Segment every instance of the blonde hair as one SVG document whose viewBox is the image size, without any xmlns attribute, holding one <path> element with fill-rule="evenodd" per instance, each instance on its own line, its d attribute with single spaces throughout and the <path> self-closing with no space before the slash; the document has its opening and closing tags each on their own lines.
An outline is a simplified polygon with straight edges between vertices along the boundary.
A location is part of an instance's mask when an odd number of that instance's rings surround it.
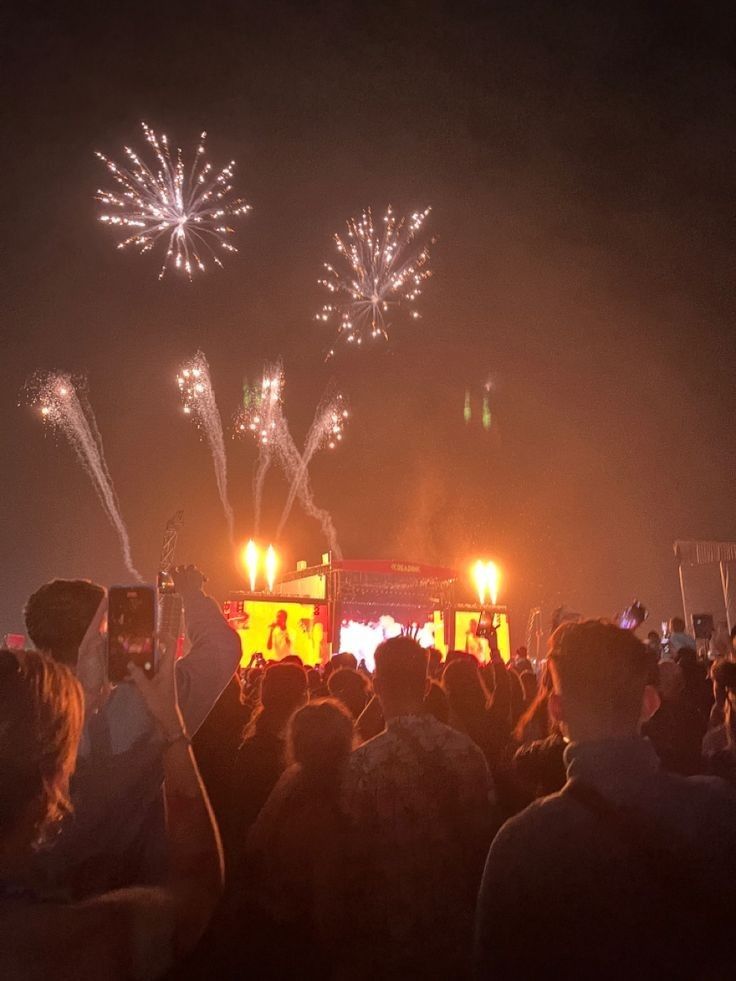
<svg viewBox="0 0 736 981">
<path fill-rule="evenodd" d="M 70 669 L 38 652 L 0 650 L 0 839 L 13 831 L 29 806 L 35 801 L 42 802 L 43 812 L 37 830 L 40 839 L 50 827 L 70 812 L 69 779 L 73 772 L 84 719 L 84 703 L 81 687 Z"/>
</svg>

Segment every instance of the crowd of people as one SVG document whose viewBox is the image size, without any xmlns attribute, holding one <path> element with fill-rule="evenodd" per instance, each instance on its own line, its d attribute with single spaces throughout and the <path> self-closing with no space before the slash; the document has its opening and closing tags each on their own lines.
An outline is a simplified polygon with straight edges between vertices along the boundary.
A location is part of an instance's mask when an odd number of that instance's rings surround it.
<svg viewBox="0 0 736 981">
<path fill-rule="evenodd" d="M 314 978 L 724 978 L 733 974 L 730 932 L 736 895 L 736 656 L 733 638 L 720 636 L 712 658 L 698 653 L 682 622 L 673 621 L 666 652 L 655 634 L 642 642 L 633 631 L 599 620 L 564 623 L 552 634 L 544 663 L 532 664 L 522 648 L 507 665 L 493 646 L 484 664 L 470 651 L 426 651 L 410 637 L 395 637 L 379 645 L 372 674 L 345 652 L 314 668 L 291 654 L 240 670 L 241 646 L 194 567 L 179 567 L 172 578 L 184 604 L 189 651 L 178 659 L 164 647 L 154 678 L 131 666 L 129 681 L 111 686 L 105 673 L 105 590 L 87 581 L 54 580 L 36 591 L 25 606 L 26 629 L 35 650 L 0 653 L 0 978 Z"/>
</svg>

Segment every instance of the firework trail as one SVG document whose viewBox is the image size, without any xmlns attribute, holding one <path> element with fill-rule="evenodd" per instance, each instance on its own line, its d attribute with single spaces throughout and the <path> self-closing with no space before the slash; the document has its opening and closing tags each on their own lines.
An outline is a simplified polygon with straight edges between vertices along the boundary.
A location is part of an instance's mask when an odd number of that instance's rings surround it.
<svg viewBox="0 0 736 981">
<path fill-rule="evenodd" d="M 318 507 L 315 501 L 308 474 L 303 465 L 303 460 L 287 427 L 278 446 L 279 462 L 286 475 L 292 482 L 292 488 L 296 487 L 296 494 L 306 513 L 319 522 L 330 549 L 335 559 L 341 560 L 343 556 L 339 545 L 337 533 L 330 513 L 325 509 Z"/>
<path fill-rule="evenodd" d="M 432 275 L 429 266 L 429 247 L 434 241 L 418 248 L 415 242 L 430 212 L 431 208 L 397 219 L 390 204 L 382 220 L 383 230 L 376 230 L 370 208 L 358 219 L 348 219 L 346 237 L 335 234 L 335 243 L 341 260 L 339 269 L 325 262 L 326 277 L 318 281 L 334 297 L 315 318 L 325 323 L 337 319 L 338 339 L 344 339 L 347 343 L 361 345 L 364 339 L 388 336 L 387 314 L 391 307 L 405 306 L 411 308 L 410 315 L 417 320 L 420 315 L 413 305 L 421 293 L 422 283 Z M 334 355 L 334 348 L 328 352 L 328 357 Z"/>
<path fill-rule="evenodd" d="M 62 434 L 67 440 L 90 479 L 105 513 L 118 535 L 126 568 L 139 583 L 143 580 L 133 564 L 128 533 L 120 511 L 120 507 L 105 458 L 102 442 L 93 411 L 84 394 L 82 383 L 75 383 L 69 374 L 58 372 L 42 372 L 33 376 L 25 387 L 31 404 L 38 406 L 45 425 Z"/>
<path fill-rule="evenodd" d="M 284 432 L 287 428 L 283 413 L 282 395 L 284 380 L 282 363 L 278 363 L 266 367 L 260 387 L 254 390 L 244 387 L 243 404 L 234 421 L 236 435 L 250 434 L 256 440 L 259 450 L 259 456 L 254 481 L 253 493 L 254 501 L 254 521 L 255 535 L 259 531 L 262 509 L 263 490 L 266 476 L 273 460 L 274 448 L 284 439 Z"/>
<path fill-rule="evenodd" d="M 234 514 L 228 497 L 227 484 L 227 463 L 221 418 L 217 406 L 208 363 L 204 354 L 199 350 L 192 359 L 181 366 L 177 377 L 177 381 L 181 395 L 184 413 L 193 417 L 198 428 L 202 431 L 211 451 L 218 491 L 228 525 L 230 540 L 234 543 Z"/>
<path fill-rule="evenodd" d="M 205 158 L 205 132 L 201 134 L 191 167 L 187 172 L 179 147 L 172 156 L 165 134 L 159 137 L 144 121 L 141 128 L 157 162 L 151 168 L 130 146 L 124 148 L 130 167 L 119 166 L 101 153 L 96 154 L 107 166 L 118 189 L 110 191 L 98 190 L 95 197 L 106 209 L 98 216 L 101 222 L 123 230 L 126 237 L 119 242 L 118 248 L 137 247 L 141 254 L 152 250 L 160 238 L 169 238 L 159 278 L 163 278 L 167 268 L 183 271 L 191 281 L 194 271 L 205 271 L 205 257 L 209 257 L 219 266 L 223 266 L 214 249 L 238 252 L 228 239 L 235 231 L 226 224 L 227 220 L 247 214 L 252 208 L 243 199 L 231 197 L 234 160 L 217 172 Z"/>
<path fill-rule="evenodd" d="M 330 547 L 337 559 L 342 556 L 337 539 L 337 533 L 329 513 L 316 505 L 308 474 L 308 468 L 291 435 L 283 410 L 284 377 L 282 363 L 266 367 L 260 387 L 254 390 L 245 387 L 242 408 L 235 417 L 234 430 L 236 436 L 252 435 L 258 446 L 259 456 L 254 483 L 254 523 L 257 534 L 260 525 L 263 490 L 266 475 L 273 462 L 277 462 L 290 482 L 290 510 L 294 499 L 298 498 L 306 513 L 319 522 Z M 337 445 L 341 440 L 347 411 L 340 395 L 322 405 L 310 430 L 313 447 L 308 436 L 305 454 L 309 451 L 311 457 L 323 445 Z M 286 509 L 280 525 L 285 522 Z"/>
<path fill-rule="evenodd" d="M 326 397 L 318 408 L 313 422 L 308 432 L 298 468 L 293 475 L 291 487 L 280 520 L 276 533 L 276 539 L 279 539 L 298 493 L 302 492 L 302 501 L 304 501 L 304 490 L 306 486 L 306 498 L 311 494 L 308 478 L 308 469 L 315 452 L 324 447 L 334 449 L 342 440 L 345 426 L 349 413 L 341 393 L 331 397 Z"/>
</svg>

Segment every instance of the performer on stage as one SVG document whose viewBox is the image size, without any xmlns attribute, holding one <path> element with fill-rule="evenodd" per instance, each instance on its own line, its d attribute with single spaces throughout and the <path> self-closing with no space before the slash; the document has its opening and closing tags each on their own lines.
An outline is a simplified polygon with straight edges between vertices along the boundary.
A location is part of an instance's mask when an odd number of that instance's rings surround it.
<svg viewBox="0 0 736 981">
<path fill-rule="evenodd" d="M 279 660 L 291 654 L 292 643 L 287 628 L 287 612 L 284 610 L 279 610 L 277 614 L 276 619 L 270 626 L 270 630 L 267 645 L 267 649 L 274 652 L 276 656 Z"/>
</svg>

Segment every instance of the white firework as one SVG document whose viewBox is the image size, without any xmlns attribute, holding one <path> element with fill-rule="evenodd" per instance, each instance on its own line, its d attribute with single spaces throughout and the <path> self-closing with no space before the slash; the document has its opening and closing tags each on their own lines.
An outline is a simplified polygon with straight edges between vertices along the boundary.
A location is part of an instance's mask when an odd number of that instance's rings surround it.
<svg viewBox="0 0 736 981">
<path fill-rule="evenodd" d="M 44 424 L 65 437 L 91 481 L 105 513 L 118 536 L 126 568 L 137 581 L 142 581 L 133 563 L 128 533 L 105 457 L 102 441 L 93 410 L 86 397 L 84 380 L 76 381 L 66 372 L 39 372 L 30 379 L 25 388 L 31 404 L 38 407 Z"/>
<path fill-rule="evenodd" d="M 398 220 L 390 205 L 383 218 L 382 228 L 376 229 L 370 208 L 358 219 L 348 219 L 346 236 L 335 235 L 335 242 L 341 261 L 339 267 L 325 263 L 326 276 L 318 281 L 331 295 L 330 301 L 324 305 L 316 319 L 323 322 L 337 321 L 338 337 L 348 343 L 360 345 L 365 339 L 388 338 L 388 316 L 392 307 L 407 306 L 412 319 L 420 316 L 414 305 L 421 293 L 423 284 L 431 275 L 429 263 L 431 241 L 419 247 L 417 239 L 430 213 L 430 207 Z M 328 355 L 334 354 L 334 347 Z"/>
<path fill-rule="evenodd" d="M 187 171 L 179 147 L 172 155 L 165 135 L 159 136 L 145 123 L 141 123 L 145 137 L 157 161 L 150 167 L 130 146 L 124 148 L 130 166 L 120 166 L 101 153 L 96 154 L 106 165 L 116 185 L 116 190 L 97 190 L 96 199 L 106 207 L 99 217 L 101 222 L 123 231 L 125 236 L 118 244 L 118 248 L 136 247 L 142 254 L 152 250 L 161 238 L 168 241 L 159 279 L 170 268 L 183 272 L 191 279 L 195 271 L 205 271 L 207 258 L 222 267 L 217 251 L 238 252 L 228 239 L 235 231 L 227 223 L 229 219 L 246 215 L 252 208 L 242 198 L 232 198 L 235 161 L 217 171 L 205 157 L 206 133 L 202 132 L 191 167 Z"/>
<path fill-rule="evenodd" d="M 221 418 L 217 405 L 207 360 L 202 352 L 198 351 L 192 359 L 181 366 L 177 377 L 177 381 L 182 400 L 183 412 L 192 417 L 204 436 L 209 446 L 212 456 L 218 492 L 223 508 L 228 526 L 231 542 L 234 538 L 234 514 L 229 500 L 227 484 L 227 462 Z"/>
</svg>

